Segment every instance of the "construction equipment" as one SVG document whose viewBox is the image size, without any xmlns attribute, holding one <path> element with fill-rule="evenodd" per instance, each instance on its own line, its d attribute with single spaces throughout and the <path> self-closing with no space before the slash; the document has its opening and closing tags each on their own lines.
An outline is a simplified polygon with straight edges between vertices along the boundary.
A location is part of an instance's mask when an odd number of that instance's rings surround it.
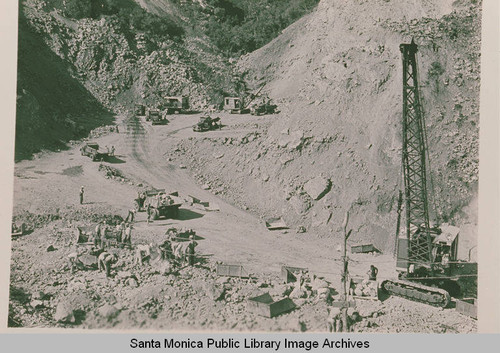
<svg viewBox="0 0 500 353">
<path fill-rule="evenodd" d="M 146 121 L 150 121 L 159 120 L 161 119 L 161 114 L 159 110 L 157 109 L 149 109 L 147 114 L 146 117 Z"/>
<path fill-rule="evenodd" d="M 145 114 L 146 110 L 144 105 L 140 104 L 135 104 L 135 110 L 134 112 L 136 116 L 145 116 Z"/>
<path fill-rule="evenodd" d="M 168 96 L 170 97 L 165 97 L 166 102 L 164 105 L 164 109 L 166 109 L 166 114 L 182 113 L 189 109 L 189 106 L 188 97 L 184 96 Z"/>
<path fill-rule="evenodd" d="M 11 236 L 14 237 L 20 236 L 25 234 L 26 230 L 26 225 L 25 223 L 21 223 L 19 226 L 15 223 L 13 221 L 11 228 Z"/>
<path fill-rule="evenodd" d="M 230 112 L 232 114 L 247 114 L 252 111 L 248 108 L 255 98 L 259 96 L 260 92 L 266 84 L 264 82 L 255 94 L 251 94 L 245 99 L 238 97 L 225 97 L 224 100 L 223 109 Z"/>
<path fill-rule="evenodd" d="M 224 100 L 224 110 L 228 111 L 232 114 L 245 114 L 250 113 L 250 109 L 246 108 L 244 104 L 244 100 L 242 98 L 238 97 L 225 97 Z"/>
<path fill-rule="evenodd" d="M 193 126 L 193 131 L 198 132 L 202 132 L 219 129 L 219 131 L 222 127 L 222 125 L 219 117 L 213 118 L 209 116 L 202 116 L 204 117 L 200 117 L 200 119 L 198 123 L 194 125 Z"/>
<path fill-rule="evenodd" d="M 98 144 L 94 142 L 88 142 L 83 145 L 80 149 L 81 155 L 84 156 L 89 156 L 92 160 L 93 161 L 101 161 L 108 157 L 109 155 L 109 151 L 105 151 L 101 149 L 100 148 Z"/>
<path fill-rule="evenodd" d="M 386 280 L 381 283 L 381 289 L 390 294 L 444 308 L 450 303 L 450 296 L 459 297 L 472 294 L 477 297 L 477 264 L 458 260 L 457 256 L 459 228 L 446 224 L 431 228 L 429 217 L 429 206 L 427 185 L 428 159 L 424 120 L 419 93 L 416 55 L 417 46 L 412 39 L 411 44 L 401 44 L 400 49 L 402 53 L 403 65 L 403 127 L 402 131 L 403 141 L 402 159 L 404 186 L 404 201 L 406 220 L 402 232 L 398 232 L 396 268 L 399 274 L 399 280 Z"/>
<path fill-rule="evenodd" d="M 181 204 L 176 196 L 172 195 L 168 195 L 165 193 L 165 189 L 151 189 L 143 192 L 134 200 L 134 208 L 138 211 L 145 211 L 149 209 L 153 220 L 158 219 L 162 217 L 167 218 L 178 218 Z"/>
<path fill-rule="evenodd" d="M 260 104 L 254 104 L 250 109 L 250 114 L 260 116 L 260 115 L 273 114 L 277 113 L 277 105 L 273 104 L 271 104 L 269 100 Z"/>
<path fill-rule="evenodd" d="M 169 121 L 166 117 L 166 112 L 162 115 L 161 116 L 159 112 L 157 113 L 155 112 L 150 118 L 152 125 L 161 125 L 168 124 L 169 122 Z"/>
</svg>

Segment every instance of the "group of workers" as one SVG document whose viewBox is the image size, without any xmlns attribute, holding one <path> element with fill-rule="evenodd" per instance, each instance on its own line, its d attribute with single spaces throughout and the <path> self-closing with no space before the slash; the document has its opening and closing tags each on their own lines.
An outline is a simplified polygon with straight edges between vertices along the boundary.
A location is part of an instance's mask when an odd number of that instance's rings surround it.
<svg viewBox="0 0 500 353">
<path fill-rule="evenodd" d="M 114 232 L 113 231 L 113 226 L 106 223 L 106 221 L 102 221 L 96 225 L 95 231 L 90 237 L 88 241 L 93 243 L 93 244 L 102 248 L 104 247 L 104 244 L 108 238 L 113 238 L 119 243 L 131 245 L 131 234 L 133 227 L 133 225 L 124 221 L 116 225 Z M 109 231 L 110 232 L 115 233 L 110 237 L 108 235 Z"/>
</svg>

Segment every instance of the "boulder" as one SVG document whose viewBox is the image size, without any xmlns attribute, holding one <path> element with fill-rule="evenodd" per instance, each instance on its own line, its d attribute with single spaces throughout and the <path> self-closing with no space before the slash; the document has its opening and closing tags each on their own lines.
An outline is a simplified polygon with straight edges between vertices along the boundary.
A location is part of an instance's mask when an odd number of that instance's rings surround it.
<svg viewBox="0 0 500 353">
<path fill-rule="evenodd" d="M 139 285 L 136 279 L 132 277 L 131 277 L 127 279 L 125 283 L 127 283 L 125 284 L 132 287 L 136 287 L 135 288 L 139 286 Z"/>
<path fill-rule="evenodd" d="M 31 297 L 32 299 L 43 300 L 45 298 L 46 294 L 44 292 L 40 291 L 35 291 L 34 294 L 33 292 Z"/>
<path fill-rule="evenodd" d="M 310 204 L 306 201 L 302 199 L 297 195 L 295 195 L 291 197 L 289 201 L 291 205 L 297 214 L 300 215 L 306 213 L 309 208 L 310 208 Z"/>
<path fill-rule="evenodd" d="M 119 310 L 114 306 L 109 304 L 105 304 L 105 305 L 101 307 L 98 309 L 99 315 L 105 318 L 109 321 L 113 320 L 119 314 L 120 310 Z"/>
<path fill-rule="evenodd" d="M 317 212 L 312 213 L 311 225 L 314 227 L 320 227 L 320 226 L 328 224 L 332 216 L 332 214 L 329 210 L 323 209 L 322 209 Z"/>
<path fill-rule="evenodd" d="M 43 301 L 35 299 L 30 302 L 30 305 L 31 307 L 37 309 L 35 308 L 40 308 L 44 306 L 44 305 Z"/>
<path fill-rule="evenodd" d="M 303 187 L 306 192 L 312 199 L 317 200 L 321 199 L 325 195 L 330 191 L 331 186 L 331 182 L 330 180 L 320 176 L 312 179 L 305 183 Z"/>
<path fill-rule="evenodd" d="M 208 297 L 213 300 L 216 301 L 223 299 L 225 290 L 223 287 L 218 286 L 213 283 L 205 283 L 204 288 L 205 292 Z"/>
<path fill-rule="evenodd" d="M 74 309 L 73 306 L 68 302 L 64 301 L 57 304 L 55 315 L 54 313 L 54 318 L 57 322 L 66 323 L 75 323 Z"/>
<path fill-rule="evenodd" d="M 284 148 L 291 150 L 299 149 L 302 145 L 304 140 L 304 135 L 303 131 L 299 130 L 293 132 L 289 134 L 281 134 L 278 140 L 278 146 Z"/>
</svg>

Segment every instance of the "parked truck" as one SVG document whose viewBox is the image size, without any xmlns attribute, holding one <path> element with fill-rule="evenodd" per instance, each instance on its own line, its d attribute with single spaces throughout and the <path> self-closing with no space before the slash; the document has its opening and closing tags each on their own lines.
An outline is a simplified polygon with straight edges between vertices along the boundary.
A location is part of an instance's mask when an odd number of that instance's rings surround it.
<svg viewBox="0 0 500 353">
<path fill-rule="evenodd" d="M 179 209 L 182 203 L 180 201 L 174 194 L 166 194 L 165 189 L 152 189 L 141 192 L 134 201 L 134 208 L 138 211 L 149 211 L 151 215 L 151 219 L 155 220 L 161 218 L 178 218 L 179 214 Z"/>
<path fill-rule="evenodd" d="M 86 142 L 80 149 L 81 155 L 90 157 L 93 161 L 101 161 L 105 159 L 109 156 L 109 151 L 101 149 L 97 143 L 93 142 Z"/>
<path fill-rule="evenodd" d="M 165 103 L 165 110 L 166 114 L 172 114 L 186 112 L 189 108 L 188 96 L 169 96 L 165 98 L 166 102 Z"/>
</svg>

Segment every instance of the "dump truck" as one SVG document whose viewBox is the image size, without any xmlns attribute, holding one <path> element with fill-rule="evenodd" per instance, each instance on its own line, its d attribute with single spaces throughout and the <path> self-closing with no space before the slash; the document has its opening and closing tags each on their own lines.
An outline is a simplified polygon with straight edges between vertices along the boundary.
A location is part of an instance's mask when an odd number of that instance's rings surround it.
<svg viewBox="0 0 500 353">
<path fill-rule="evenodd" d="M 136 116 L 145 116 L 146 112 L 145 106 L 141 104 L 135 104 L 135 108 L 134 112 Z"/>
<path fill-rule="evenodd" d="M 160 110 L 156 109 L 149 109 L 147 114 L 146 117 L 146 121 L 152 121 L 161 119 L 161 114 Z"/>
<path fill-rule="evenodd" d="M 203 132 L 212 130 L 221 129 L 222 128 L 222 124 L 220 122 L 220 117 L 212 118 L 209 116 L 203 116 L 205 117 L 200 117 L 200 119 L 198 123 L 194 125 L 193 126 L 193 131 L 198 132 Z"/>
<path fill-rule="evenodd" d="M 165 97 L 166 102 L 164 106 L 165 110 L 166 110 L 166 114 L 170 114 L 181 113 L 186 111 L 190 108 L 189 107 L 188 97 L 184 96 L 168 96 L 170 97 Z"/>
<path fill-rule="evenodd" d="M 90 157 L 93 161 L 101 161 L 105 159 L 109 156 L 109 151 L 106 151 L 100 148 L 98 144 L 94 142 L 86 142 L 80 149 L 81 155 Z"/>
<path fill-rule="evenodd" d="M 134 208 L 139 212 L 149 210 L 153 220 L 161 218 L 178 218 L 179 214 L 179 209 L 182 203 L 180 201 L 177 197 L 171 194 L 166 194 L 165 189 L 152 189 L 141 192 L 134 201 Z"/>
</svg>

